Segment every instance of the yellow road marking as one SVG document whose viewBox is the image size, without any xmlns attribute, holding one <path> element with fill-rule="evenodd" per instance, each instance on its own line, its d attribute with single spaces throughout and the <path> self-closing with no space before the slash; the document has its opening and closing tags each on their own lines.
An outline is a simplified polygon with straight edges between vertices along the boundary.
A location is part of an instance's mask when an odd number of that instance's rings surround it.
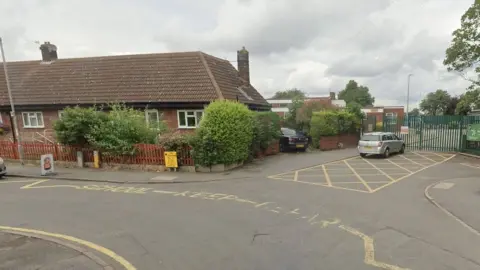
<svg viewBox="0 0 480 270">
<path fill-rule="evenodd" d="M 387 161 L 396 166 L 411 173 L 412 173 L 412 171 L 408 169 L 403 167 L 404 166 L 401 166 L 396 163 L 392 162 L 392 161 L 387 159 Z"/>
<path fill-rule="evenodd" d="M 378 188 L 373 190 L 373 192 L 375 192 L 387 187 L 397 182 L 410 176 L 420 172 L 429 168 L 443 163 L 451 159 L 457 155 L 452 155 L 452 156 L 440 162 L 435 163 L 431 165 L 427 166 L 412 173 L 406 175 L 397 179 L 396 182 L 392 182 Z"/>
<path fill-rule="evenodd" d="M 444 159 L 447 157 L 444 156 L 433 152 L 429 152 L 429 153 L 440 157 Z"/>
<path fill-rule="evenodd" d="M 439 161 L 436 161 L 427 157 L 424 156 L 415 152 L 411 152 L 414 154 L 418 156 L 431 161 L 436 163 Z"/>
<path fill-rule="evenodd" d="M 362 182 L 369 192 L 372 192 L 372 190 L 362 177 L 354 170 L 350 164 L 348 164 L 347 160 L 344 160 L 344 162 L 355 175 L 358 179 Z"/>
<path fill-rule="evenodd" d="M 380 262 L 375 260 L 375 255 L 374 240 L 370 237 L 364 234 L 353 228 L 343 225 L 339 225 L 339 228 L 345 231 L 362 239 L 364 243 L 364 250 L 365 254 L 364 259 L 365 264 L 384 269 L 391 270 L 408 270 L 408 268 L 402 268 L 398 266 L 392 265 L 386 263 Z"/>
<path fill-rule="evenodd" d="M 297 171 L 295 171 L 294 177 L 294 181 L 298 181 L 298 176 L 299 172 Z"/>
<path fill-rule="evenodd" d="M 406 157 L 403 155 L 398 155 L 403 158 L 404 158 L 404 159 L 416 164 L 417 164 L 423 167 L 427 166 L 429 165 L 422 164 L 415 161 Z"/>
<path fill-rule="evenodd" d="M 7 180 L 5 181 L 0 181 L 0 184 L 13 183 L 31 182 L 34 182 L 38 180 Z"/>
<path fill-rule="evenodd" d="M 305 184 L 321 186 L 328 187 L 336 189 L 346 190 L 359 192 L 366 193 L 370 193 L 370 192 L 363 190 L 356 189 L 352 189 L 344 187 L 340 187 L 332 185 L 333 186 L 329 186 L 325 184 L 320 183 L 308 182 L 302 181 L 298 181 L 296 182 Z M 278 179 L 281 180 L 292 182 L 291 180 Z M 356 183 L 360 184 L 362 183 L 358 182 Z"/>
<path fill-rule="evenodd" d="M 322 165 L 322 167 L 325 177 L 327 184 L 327 185 L 331 187 L 332 185 L 330 177 L 328 173 L 327 172 L 325 165 Z"/>
<path fill-rule="evenodd" d="M 5 226 L 0 226 L 0 230 L 28 233 L 41 235 L 69 241 L 85 246 L 89 248 L 97 251 L 109 257 L 123 266 L 127 270 L 136 270 L 136 268 L 129 262 L 125 259 L 114 252 L 106 248 L 85 240 L 84 240 L 71 236 L 48 232 L 30 229 L 13 227 Z"/>
<path fill-rule="evenodd" d="M 363 159 L 373 167 L 379 171 L 381 173 L 388 178 L 393 182 L 394 181 L 396 181 L 396 179 L 395 179 L 389 175 L 379 168 L 369 161 L 365 159 Z"/>
<path fill-rule="evenodd" d="M 342 161 L 336 161 L 328 162 L 324 164 L 319 165 L 316 165 L 312 166 L 297 170 L 295 171 L 299 171 L 299 172 L 307 170 L 314 168 L 321 168 L 322 166 L 323 165 L 330 165 L 328 166 L 337 165 L 344 165 L 342 164 L 334 164 Z M 268 177 L 268 178 L 272 178 L 287 174 L 292 173 L 294 172 L 292 171 L 288 171 L 290 172 L 286 172 L 269 176 Z M 351 157 L 343 160 L 348 160 L 357 159 L 360 157 L 354 156 L 356 157 Z"/>
<path fill-rule="evenodd" d="M 362 184 L 358 182 L 358 181 L 356 182 L 333 182 L 336 184 Z M 369 183 L 370 185 L 370 183 L 374 184 L 379 183 L 390 183 L 390 181 L 370 181 L 366 182 Z"/>
<path fill-rule="evenodd" d="M 477 166 L 465 163 L 460 163 L 461 165 L 476 169 L 480 169 L 480 166 Z"/>
<path fill-rule="evenodd" d="M 48 181 L 50 180 L 40 180 L 35 182 L 21 187 L 20 189 L 32 189 L 47 188 L 62 187 L 79 188 L 79 186 L 75 185 L 62 185 L 44 186 L 35 186 L 37 185 Z"/>
</svg>

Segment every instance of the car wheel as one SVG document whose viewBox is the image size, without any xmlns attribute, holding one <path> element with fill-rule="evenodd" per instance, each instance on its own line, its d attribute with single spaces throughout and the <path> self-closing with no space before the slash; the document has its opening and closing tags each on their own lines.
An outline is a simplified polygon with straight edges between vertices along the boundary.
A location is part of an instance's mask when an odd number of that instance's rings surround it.
<svg viewBox="0 0 480 270">
<path fill-rule="evenodd" d="M 388 158 L 390 156 L 390 152 L 389 148 L 386 148 L 383 155 L 384 158 Z"/>
<path fill-rule="evenodd" d="M 401 149 L 400 149 L 399 153 L 402 154 L 405 152 L 405 145 L 402 145 Z"/>
<path fill-rule="evenodd" d="M 360 156 L 363 158 L 367 156 L 368 155 L 364 153 L 360 153 Z"/>
</svg>

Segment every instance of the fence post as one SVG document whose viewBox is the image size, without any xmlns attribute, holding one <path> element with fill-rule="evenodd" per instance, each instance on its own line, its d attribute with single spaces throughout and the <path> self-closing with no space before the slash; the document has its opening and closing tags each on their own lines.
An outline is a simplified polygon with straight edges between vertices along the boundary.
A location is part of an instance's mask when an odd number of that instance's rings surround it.
<svg viewBox="0 0 480 270">
<path fill-rule="evenodd" d="M 423 130 L 425 118 L 425 116 L 420 116 L 420 131 L 419 146 L 419 150 L 423 150 Z"/>
<path fill-rule="evenodd" d="M 460 123 L 459 134 L 458 151 L 461 152 L 464 150 L 463 147 L 463 126 L 465 122 L 465 118 L 469 119 L 466 117 L 468 116 L 461 116 L 461 120 L 458 122 Z"/>
<path fill-rule="evenodd" d="M 17 146 L 18 142 L 15 142 L 11 144 L 13 156 L 14 159 L 19 159 L 18 147 Z"/>
</svg>

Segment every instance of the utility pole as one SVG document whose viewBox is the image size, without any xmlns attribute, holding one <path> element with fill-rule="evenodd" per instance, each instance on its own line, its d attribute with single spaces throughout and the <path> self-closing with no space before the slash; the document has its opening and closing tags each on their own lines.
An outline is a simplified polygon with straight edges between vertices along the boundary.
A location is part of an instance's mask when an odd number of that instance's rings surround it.
<svg viewBox="0 0 480 270">
<path fill-rule="evenodd" d="M 14 128 L 15 138 L 16 136 L 19 156 L 20 161 L 22 165 L 24 165 L 23 154 L 23 150 L 21 144 L 21 136 L 18 130 L 17 123 L 16 113 L 15 110 L 13 98 L 11 90 L 11 86 L 8 74 L 7 64 L 4 51 L 2 38 L 0 36 L 0 48 L 3 62 L 3 66 L 5 74 L 5 79 L 6 81 L 8 94 L 11 107 L 12 125 Z"/>
<path fill-rule="evenodd" d="M 407 126 L 409 126 L 409 104 L 410 88 L 410 79 L 412 75 L 413 77 L 413 74 L 409 74 L 408 76 L 407 89 L 407 102 L 406 107 L 407 115 L 406 113 Z"/>
</svg>

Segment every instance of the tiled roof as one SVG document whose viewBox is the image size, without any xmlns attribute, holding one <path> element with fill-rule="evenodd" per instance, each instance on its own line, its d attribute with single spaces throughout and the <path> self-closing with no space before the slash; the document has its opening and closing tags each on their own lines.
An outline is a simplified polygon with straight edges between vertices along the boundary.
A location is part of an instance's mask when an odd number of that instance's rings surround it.
<svg viewBox="0 0 480 270">
<path fill-rule="evenodd" d="M 242 103 L 262 105 L 268 104 L 253 86 L 245 87 L 239 77 L 238 72 L 229 61 L 220 59 L 201 52 L 183 52 L 179 53 L 170 53 L 112 56 L 64 59 L 59 59 L 49 63 L 37 61 L 8 62 L 8 69 L 15 105 L 85 104 L 104 103 L 117 101 L 130 102 L 207 102 L 217 99 L 237 99 Z M 0 64 L 0 106 L 5 106 L 9 104 L 3 66 Z"/>
</svg>

